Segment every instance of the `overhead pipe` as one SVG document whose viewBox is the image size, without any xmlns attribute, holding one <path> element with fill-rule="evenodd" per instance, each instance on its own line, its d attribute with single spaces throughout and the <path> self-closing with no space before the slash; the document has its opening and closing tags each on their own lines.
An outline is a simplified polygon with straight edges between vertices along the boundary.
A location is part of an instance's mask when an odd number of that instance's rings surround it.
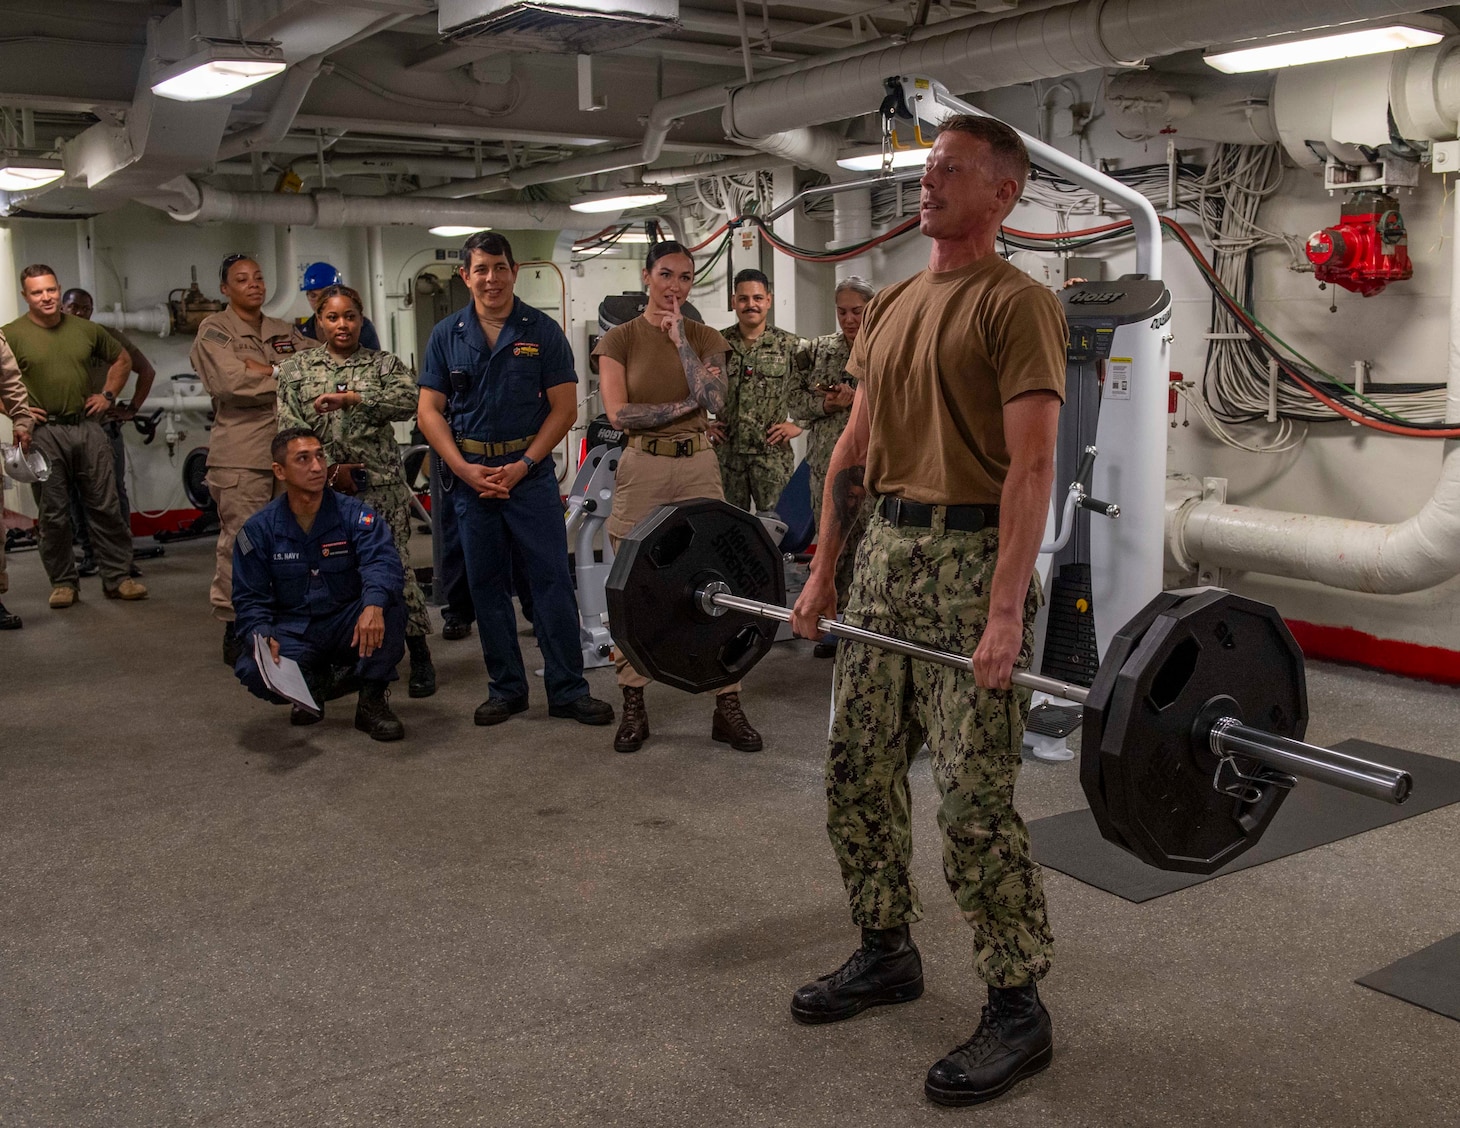
<svg viewBox="0 0 1460 1128">
<path fill-rule="evenodd" d="M 766 72 L 759 76 L 759 82 L 787 76 L 878 51 L 898 44 L 942 36 L 1008 18 L 1007 12 L 979 12 L 915 29 L 895 36 L 866 42 L 815 55 Z M 662 99 L 653 106 L 647 119 L 643 145 L 646 163 L 658 158 L 671 128 L 677 121 L 695 114 L 723 108 L 727 103 L 731 87 L 723 84 L 691 90 Z M 1077 0 L 1025 0 L 1020 11 L 1027 12 L 1073 3 Z"/>
<path fill-rule="evenodd" d="M 446 201 L 416 196 L 347 196 L 327 188 L 308 193 L 233 192 L 181 178 L 168 184 L 169 194 L 147 197 L 141 201 L 160 208 L 181 222 L 217 221 L 280 224 L 319 228 L 459 225 L 503 228 L 596 229 L 606 221 L 602 214 L 589 217 L 573 211 L 566 205 L 543 202 Z"/>
<path fill-rule="evenodd" d="M 272 268 L 265 273 L 268 293 L 272 296 L 262 308 L 262 314 L 284 320 L 299 300 L 298 279 L 295 274 L 296 262 L 296 240 L 292 224 L 282 223 L 271 228 L 262 224 L 259 233 L 260 247 L 272 240 L 274 256 Z"/>
<path fill-rule="evenodd" d="M 843 143 L 840 137 L 828 130 L 803 127 L 775 132 L 759 137 L 742 136 L 735 131 L 727 106 L 722 122 L 728 137 L 740 144 L 749 145 L 783 161 L 801 167 L 828 173 L 841 172 L 835 158 Z"/>
<path fill-rule="evenodd" d="M 318 53 L 291 66 L 284 77 L 279 91 L 264 121 L 256 126 L 225 136 L 218 147 L 217 160 L 222 161 L 257 151 L 264 151 L 287 135 L 314 80 L 317 76 L 326 57 Z"/>
<path fill-rule="evenodd" d="M 172 325 L 170 312 L 166 304 L 159 304 L 141 309 L 125 310 L 118 304 L 109 309 L 96 309 L 91 318 L 94 322 L 107 328 L 125 331 L 142 332 L 164 337 L 170 335 Z"/>
<path fill-rule="evenodd" d="M 1204 501 L 1196 496 L 1167 498 L 1167 547 L 1180 567 L 1225 568 L 1307 580 L 1344 590 L 1391 595 L 1423 591 L 1460 575 L 1460 440 L 1444 442 L 1440 477 L 1433 494 L 1416 515 L 1395 524 L 1380 524 Z M 1451 217 L 1451 278 L 1446 421 L 1460 425 L 1460 212 Z"/>
<path fill-rule="evenodd" d="M 630 147 L 572 157 L 562 160 L 542 163 L 502 173 L 420 189 L 408 194 L 412 198 L 458 199 L 489 192 L 515 189 L 636 167 L 643 163 L 638 147 Z"/>
<path fill-rule="evenodd" d="M 285 137 L 291 128 L 313 83 L 328 55 L 344 49 L 411 18 L 411 13 L 395 13 L 375 20 L 360 31 L 333 45 L 326 51 L 304 58 L 290 67 L 264 121 L 258 125 L 225 137 L 219 146 L 217 160 L 225 160 L 256 151 L 264 151 Z"/>
<path fill-rule="evenodd" d="M 800 124 L 815 125 L 875 110 L 883 97 L 882 80 L 897 73 L 927 75 L 958 91 L 987 90 L 1091 70 L 1127 65 L 1127 61 L 1154 58 L 1231 41 L 1331 26 L 1337 23 L 1422 12 L 1433 5 L 1419 0 L 1345 0 L 1341 20 L 1332 15 L 1333 4 L 1312 0 L 1227 0 L 1219 5 L 1197 0 L 1080 0 L 1073 4 L 1012 15 L 999 21 L 949 33 L 940 24 L 936 35 L 784 77 L 760 80 L 732 91 L 725 114 L 739 136 L 765 135 L 785 128 L 789 110 Z"/>
<path fill-rule="evenodd" d="M 757 155 L 678 166 L 667 166 L 660 168 L 645 168 L 642 175 L 645 182 L 662 186 L 670 186 L 689 183 L 705 178 L 723 175 L 734 175 L 770 168 L 779 163 L 765 155 Z"/>
</svg>

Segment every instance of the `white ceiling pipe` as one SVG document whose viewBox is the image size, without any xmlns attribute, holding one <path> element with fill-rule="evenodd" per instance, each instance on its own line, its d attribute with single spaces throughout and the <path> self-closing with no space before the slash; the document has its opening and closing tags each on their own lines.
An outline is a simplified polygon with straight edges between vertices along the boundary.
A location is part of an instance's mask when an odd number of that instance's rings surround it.
<svg viewBox="0 0 1460 1128">
<path fill-rule="evenodd" d="M 899 33 L 897 39 L 887 38 L 867 42 L 816 55 L 775 69 L 759 77 L 759 81 L 766 81 L 823 67 L 842 60 L 876 52 L 898 44 L 945 36 L 954 32 L 1008 19 L 1008 13 L 978 12 Z M 669 131 L 676 121 L 694 114 L 723 108 L 728 100 L 730 86 L 716 85 L 693 90 L 662 99 L 652 108 L 647 121 L 643 144 L 646 163 L 657 159 L 665 143 Z M 1022 13 L 1070 4 L 1077 0 L 1026 0 L 1021 6 Z"/>
<path fill-rule="evenodd" d="M 882 80 L 897 74 L 928 75 L 956 91 L 985 90 L 1118 65 L 1124 60 L 1148 59 L 1241 39 L 1326 27 L 1342 22 L 1416 13 L 1433 5 L 1415 0 L 1344 0 L 1340 19 L 1331 0 L 1223 0 L 1081 0 L 1071 5 L 1012 16 L 1001 21 L 890 48 L 782 78 L 758 81 L 733 91 L 726 112 L 738 135 L 748 137 L 784 130 L 789 123 L 815 125 L 875 110 L 883 98 Z"/>
<path fill-rule="evenodd" d="M 473 158 L 404 154 L 338 154 L 326 159 L 324 172 L 327 177 L 382 175 L 421 175 L 451 177 L 473 177 L 501 172 L 508 168 L 504 161 L 488 160 L 478 164 Z M 315 155 L 299 157 L 290 164 L 291 171 L 306 181 L 319 175 L 319 162 Z"/>
<path fill-rule="evenodd" d="M 488 192 L 515 189 L 636 167 L 644 162 L 637 146 L 572 157 L 552 162 L 545 162 L 508 172 L 420 189 L 409 194 L 412 198 L 421 197 L 457 199 Z"/>
<path fill-rule="evenodd" d="M 836 163 L 837 154 L 843 144 L 842 139 L 828 130 L 800 128 L 775 132 L 759 137 L 742 137 L 734 133 L 727 106 L 723 123 L 727 134 L 733 141 L 751 146 L 791 164 L 804 168 L 830 173 L 842 171 Z"/>
<path fill-rule="evenodd" d="M 287 135 L 324 60 L 324 55 L 315 55 L 296 64 L 288 70 L 264 122 L 224 137 L 218 148 L 217 159 L 221 161 L 258 151 L 262 152 Z"/>
<path fill-rule="evenodd" d="M 1460 574 L 1460 440 L 1444 442 L 1440 477 L 1433 494 L 1417 514 L 1401 523 L 1381 524 L 1209 502 L 1193 498 L 1167 507 L 1167 543 L 1172 554 L 1182 566 L 1219 567 L 1306 580 L 1345 590 L 1379 594 L 1399 594 L 1427 590 Z M 1446 420 L 1460 427 L 1460 211 L 1452 219 L 1450 325 Z"/>
<path fill-rule="evenodd" d="M 828 250 L 857 245 L 867 241 L 873 236 L 871 188 L 867 188 L 836 194 L 833 198 L 833 238 Z M 860 274 L 867 269 L 866 263 L 853 260 L 836 264 L 836 277 L 839 282 L 847 277 Z"/>
<path fill-rule="evenodd" d="M 284 320 L 299 301 L 303 301 L 297 287 L 299 283 L 295 233 L 292 224 L 283 223 L 276 226 L 260 225 L 259 242 L 261 248 L 271 243 L 274 256 L 272 265 L 265 264 L 266 289 L 269 297 L 262 309 L 263 315 Z"/>
<path fill-rule="evenodd" d="M 501 228 L 596 229 L 610 218 L 601 214 L 589 217 L 572 211 L 567 205 L 538 202 L 446 201 L 415 196 L 346 196 L 331 190 L 302 193 L 233 192 L 183 179 L 167 185 L 171 195 L 150 197 L 141 201 L 160 208 L 182 222 L 219 221 L 282 224 L 319 228 L 459 225 Z"/>
</svg>

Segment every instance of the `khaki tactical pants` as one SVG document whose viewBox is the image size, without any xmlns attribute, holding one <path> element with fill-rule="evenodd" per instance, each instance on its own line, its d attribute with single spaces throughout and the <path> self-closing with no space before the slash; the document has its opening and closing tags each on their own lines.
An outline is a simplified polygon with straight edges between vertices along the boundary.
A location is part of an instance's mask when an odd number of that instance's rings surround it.
<svg viewBox="0 0 1460 1128">
<path fill-rule="evenodd" d="M 271 469 L 208 467 L 207 476 L 210 494 L 218 508 L 220 528 L 216 549 L 215 574 L 209 591 L 215 619 L 231 623 L 235 617 L 232 601 L 232 564 L 233 546 L 238 532 L 247 520 L 272 500 L 278 484 Z"/>
<path fill-rule="evenodd" d="M 1039 869 L 1030 858 L 1027 831 L 1012 803 L 1031 693 L 1026 689 L 988 690 L 977 688 L 973 674 L 850 642 L 837 648 L 834 713 L 826 767 L 829 834 L 841 868 L 855 923 L 880 930 L 921 919 L 923 909 L 909 869 L 911 847 L 909 764 L 925 742 L 929 748 L 933 777 L 941 799 L 937 815 L 946 883 L 974 933 L 974 970 L 989 984 L 1006 988 L 1035 982 L 1048 972 L 1053 949 Z M 971 656 L 986 624 L 998 543 L 997 528 L 971 533 L 943 531 L 938 509 L 934 529 L 896 528 L 874 515 L 859 548 L 846 617 L 853 624 Z M 1024 639 L 1017 665 L 1026 668 L 1032 656 L 1034 619 L 1040 596 L 1037 579 L 1032 580 L 1024 608 Z"/>
<path fill-rule="evenodd" d="M 702 498 L 724 499 L 719 464 L 714 451 L 706 449 L 684 458 L 653 455 L 631 447 L 624 450 L 619 458 L 612 509 L 606 528 L 613 546 L 656 506 Z M 653 680 L 640 673 L 623 655 L 616 655 L 617 682 L 620 686 L 643 687 Z M 716 691 L 720 694 L 740 691 L 740 682 Z"/>
</svg>

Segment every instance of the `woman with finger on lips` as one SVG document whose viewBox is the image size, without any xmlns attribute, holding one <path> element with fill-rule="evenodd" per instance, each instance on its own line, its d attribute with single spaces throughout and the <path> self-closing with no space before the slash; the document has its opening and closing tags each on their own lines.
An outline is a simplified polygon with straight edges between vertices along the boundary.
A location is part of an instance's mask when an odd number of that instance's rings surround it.
<svg viewBox="0 0 1460 1128">
<path fill-rule="evenodd" d="M 689 251 L 677 241 L 662 241 L 650 248 L 642 275 L 649 301 L 642 315 L 607 332 L 593 351 L 599 362 L 600 393 L 609 422 L 626 433 L 626 446 L 618 465 L 612 513 L 605 526 L 615 544 L 655 506 L 698 498 L 724 498 L 719 463 L 708 439 L 708 413 L 723 410 L 727 384 L 725 364 L 730 345 L 717 331 L 682 316 L 681 308 L 694 284 L 695 263 Z M 613 746 L 620 752 L 636 752 L 650 735 L 643 690 L 650 680 L 621 656 L 617 662 L 618 682 L 623 692 L 623 710 Z M 738 683 L 717 690 L 711 737 L 741 751 L 760 751 L 763 739 L 743 715 Z"/>
<path fill-rule="evenodd" d="M 278 376 L 278 428 L 302 427 L 311 430 L 322 442 L 330 466 L 329 485 L 339 492 L 358 496 L 388 523 L 405 571 L 405 599 L 408 615 L 406 643 L 412 660 L 407 694 L 413 698 L 430 696 L 436 691 L 436 676 L 426 638 L 432 630 L 424 596 L 409 562 L 408 545 L 411 527 L 411 494 L 404 476 L 393 424 L 413 418 L 418 394 L 413 374 L 395 354 L 360 346 L 364 310 L 359 293 L 346 285 L 332 285 L 323 290 L 316 312 L 317 331 L 325 346 L 296 355 L 280 365 Z"/>
</svg>

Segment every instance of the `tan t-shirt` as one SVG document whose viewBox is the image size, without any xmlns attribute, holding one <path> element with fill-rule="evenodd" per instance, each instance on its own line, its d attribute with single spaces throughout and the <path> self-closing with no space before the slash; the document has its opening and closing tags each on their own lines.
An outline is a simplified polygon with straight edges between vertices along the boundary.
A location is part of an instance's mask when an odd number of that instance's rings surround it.
<svg viewBox="0 0 1460 1128">
<path fill-rule="evenodd" d="M 870 492 L 934 504 L 998 504 L 1010 461 L 1003 428 L 1002 406 L 1020 393 L 1049 389 L 1064 399 L 1067 324 L 1056 295 L 994 254 L 967 267 L 947 272 L 926 271 L 884 289 L 869 303 L 846 370 L 861 381 L 871 430 L 865 478 Z"/>
<path fill-rule="evenodd" d="M 667 334 L 640 316 L 611 330 L 601 338 L 592 355 L 614 359 L 625 366 L 628 403 L 644 404 L 673 403 L 687 399 L 690 393 L 683 366 L 676 347 Z M 730 351 L 730 345 L 719 332 L 698 322 L 683 320 L 680 330 L 701 360 L 718 355 L 723 358 Z M 648 437 L 671 437 L 704 432 L 708 425 L 706 412 L 701 409 L 656 429 L 629 432 Z"/>
</svg>

